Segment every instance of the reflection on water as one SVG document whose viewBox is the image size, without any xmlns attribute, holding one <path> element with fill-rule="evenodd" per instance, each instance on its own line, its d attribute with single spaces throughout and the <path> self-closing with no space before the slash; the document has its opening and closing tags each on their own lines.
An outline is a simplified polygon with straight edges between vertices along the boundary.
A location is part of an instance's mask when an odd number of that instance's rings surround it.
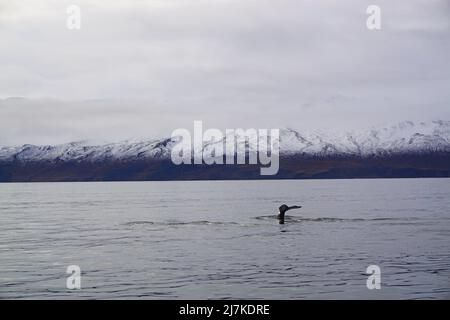
<svg viewBox="0 0 450 320">
<path fill-rule="evenodd" d="M 323 299 L 340 298 L 397 299 L 450 298 L 450 198 L 450 179 L 382 179 L 376 180 L 263 181 L 74 183 L 0 184 L 0 298 L 181 298 L 190 299 L 213 298 L 261 298 L 284 299 L 315 298 Z M 381 290 L 367 290 L 365 269 L 372 264 L 380 266 L 382 274 Z M 79 264 L 82 275 L 81 290 L 66 290 L 66 267 Z M 304 208 L 286 214 L 284 225 L 277 222 L 277 207 L 283 203 L 300 203 Z"/>
</svg>

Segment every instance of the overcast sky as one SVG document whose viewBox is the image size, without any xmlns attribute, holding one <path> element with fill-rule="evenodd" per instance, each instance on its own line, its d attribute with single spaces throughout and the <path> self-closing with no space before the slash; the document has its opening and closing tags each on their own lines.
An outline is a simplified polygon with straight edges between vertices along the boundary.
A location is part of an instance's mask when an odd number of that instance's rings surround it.
<svg viewBox="0 0 450 320">
<path fill-rule="evenodd" d="M 333 128 L 350 129 L 405 120 L 426 121 L 437 119 L 450 120 L 450 0 L 161 0 L 137 1 L 71 0 L 0 0 L 0 145 L 29 143 L 50 144 L 86 139 L 114 141 L 123 139 L 169 135 L 175 129 L 181 127 L 192 128 L 194 120 L 203 120 L 206 127 L 229 128 L 267 128 L 292 127 L 300 129 Z M 371 31 L 366 28 L 367 7 L 373 3 L 381 8 L 381 30 Z M 72 3 L 81 7 L 81 30 L 68 30 L 66 7 Z"/>
</svg>

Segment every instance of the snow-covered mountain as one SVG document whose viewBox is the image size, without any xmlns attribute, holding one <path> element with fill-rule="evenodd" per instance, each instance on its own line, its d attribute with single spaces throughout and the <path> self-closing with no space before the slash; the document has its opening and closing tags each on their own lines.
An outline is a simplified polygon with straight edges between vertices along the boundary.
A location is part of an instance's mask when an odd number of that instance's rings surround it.
<svg viewBox="0 0 450 320">
<path fill-rule="evenodd" d="M 288 128 L 280 130 L 280 154 L 285 155 L 338 156 L 346 155 L 363 156 L 410 153 L 450 152 L 450 121 L 438 121 L 414 123 L 406 121 L 398 124 L 379 128 L 372 128 L 362 131 L 341 132 L 323 131 L 305 132 Z M 179 139 L 165 139 L 142 141 L 127 141 L 98 145 L 87 142 L 75 142 L 52 146 L 45 146 L 27 145 L 8 147 L 0 147 L 0 162 L 21 161 L 19 162 L 54 161 L 62 162 L 71 161 L 85 161 L 92 162 L 113 160 L 128 161 L 150 159 L 169 159 L 172 147 L 177 143 Z M 205 148 L 212 148 L 208 144 Z"/>
<path fill-rule="evenodd" d="M 360 156 L 408 153 L 437 152 L 450 152 L 450 121 L 438 121 L 414 123 L 410 121 L 406 121 L 398 124 L 379 128 L 372 128 L 362 131 L 338 132 L 313 132 L 303 134 L 296 130 L 287 129 L 283 133 L 280 144 L 280 148 L 284 153 L 293 154 L 330 155 L 356 155 Z"/>
</svg>

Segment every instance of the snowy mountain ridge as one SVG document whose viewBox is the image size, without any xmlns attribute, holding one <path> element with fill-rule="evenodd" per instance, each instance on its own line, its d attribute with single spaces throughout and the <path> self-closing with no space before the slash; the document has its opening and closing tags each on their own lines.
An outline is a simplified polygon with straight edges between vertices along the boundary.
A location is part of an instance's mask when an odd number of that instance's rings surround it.
<svg viewBox="0 0 450 320">
<path fill-rule="evenodd" d="M 390 126 L 359 131 L 340 132 L 324 131 L 305 132 L 289 128 L 280 130 L 280 154 L 285 156 L 294 155 L 325 156 L 378 156 L 407 153 L 450 152 L 450 121 L 443 121 L 439 120 L 430 122 L 416 122 L 406 121 Z M 37 162 L 42 161 L 51 162 L 86 161 L 93 162 L 114 160 L 125 161 L 130 161 L 152 159 L 170 159 L 171 149 L 178 142 L 177 138 L 162 139 L 139 141 L 127 141 L 97 145 L 86 142 L 72 142 L 68 144 L 39 146 L 27 144 L 22 146 L 0 147 L 0 162 Z M 203 146 L 206 149 L 211 148 L 211 144 Z"/>
</svg>

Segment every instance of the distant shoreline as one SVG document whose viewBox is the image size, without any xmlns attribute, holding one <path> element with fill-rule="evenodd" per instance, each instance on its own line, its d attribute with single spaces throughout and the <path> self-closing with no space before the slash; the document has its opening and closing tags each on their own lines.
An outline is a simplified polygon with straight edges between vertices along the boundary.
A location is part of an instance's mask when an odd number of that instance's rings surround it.
<svg viewBox="0 0 450 320">
<path fill-rule="evenodd" d="M 365 179 L 388 178 L 441 178 L 450 177 L 450 153 L 429 153 L 427 154 L 407 154 L 371 157 L 316 157 L 296 155 L 281 157 L 279 174 L 272 176 L 260 176 L 259 165 L 175 165 L 169 160 L 147 160 L 121 161 L 115 160 L 96 162 L 83 161 L 33 162 L 14 161 L 10 162 L 0 162 L 0 182 L 78 182 L 101 181 L 192 181 L 215 180 L 296 180 L 325 179 Z"/>
</svg>

